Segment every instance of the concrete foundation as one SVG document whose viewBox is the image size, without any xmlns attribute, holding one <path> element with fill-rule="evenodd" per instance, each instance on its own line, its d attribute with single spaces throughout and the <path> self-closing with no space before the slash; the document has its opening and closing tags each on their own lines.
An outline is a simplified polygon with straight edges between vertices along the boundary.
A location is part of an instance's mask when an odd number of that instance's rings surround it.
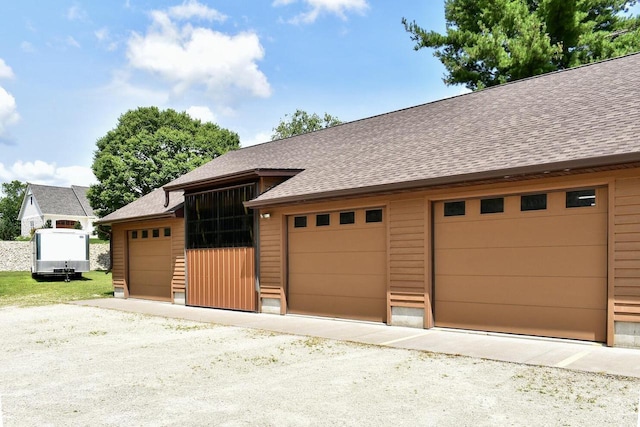
<svg viewBox="0 0 640 427">
<path fill-rule="evenodd" d="M 281 314 L 281 306 L 280 299 L 272 298 L 262 298 L 261 311 L 262 313 L 275 314 Z"/>
<path fill-rule="evenodd" d="M 185 292 L 181 291 L 176 291 L 174 292 L 173 293 L 173 303 L 177 305 L 185 305 L 186 303 L 186 299 Z"/>
<path fill-rule="evenodd" d="M 117 298 L 125 298 L 125 295 L 124 288 L 119 287 L 115 287 L 114 290 L 114 297 Z"/>
<path fill-rule="evenodd" d="M 389 324 L 393 326 L 400 326 L 420 328 L 424 328 L 424 309 L 407 307 L 401 307 L 391 306 L 391 320 Z"/>
<path fill-rule="evenodd" d="M 619 347 L 640 348 L 640 323 L 624 322 L 615 322 L 614 327 L 614 346 Z"/>
</svg>

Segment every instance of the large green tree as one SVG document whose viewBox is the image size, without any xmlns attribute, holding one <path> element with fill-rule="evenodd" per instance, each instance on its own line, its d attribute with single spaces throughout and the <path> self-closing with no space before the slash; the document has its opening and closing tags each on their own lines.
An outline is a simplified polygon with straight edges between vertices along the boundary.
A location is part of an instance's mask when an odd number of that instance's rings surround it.
<svg viewBox="0 0 640 427">
<path fill-rule="evenodd" d="M 239 139 L 237 134 L 212 123 L 193 119 L 184 112 L 180 113 L 170 109 L 160 111 L 157 107 L 145 107 L 129 111 L 119 117 L 117 126 L 97 141 L 97 149 L 94 154 L 92 169 L 99 183 L 91 186 L 88 195 L 89 200 L 96 214 L 102 217 L 114 211 L 220 155 L 239 148 Z"/>
<path fill-rule="evenodd" d="M 415 43 L 414 49 L 435 48 L 435 55 L 446 67 L 445 83 L 451 85 L 463 84 L 469 89 L 474 90 L 544 73 L 640 51 L 640 16 L 629 16 L 628 10 L 637 1 L 611 0 L 445 0 L 446 33 L 442 34 L 422 28 L 415 21 L 409 22 L 405 17 L 401 21 Z"/>
<path fill-rule="evenodd" d="M 0 197 L 0 240 L 13 240 L 21 234 L 21 225 L 18 217 L 24 197 L 27 185 L 19 181 L 15 180 L 10 182 L 1 184 L 3 197 Z"/>
<path fill-rule="evenodd" d="M 321 117 L 315 113 L 310 115 L 305 111 L 297 109 L 295 113 L 289 117 L 289 115 L 285 113 L 285 119 L 281 119 L 281 120 L 277 127 L 273 128 L 272 140 L 287 138 L 293 136 L 310 132 L 337 125 L 342 123 L 338 118 L 325 113 L 323 117 Z"/>
</svg>

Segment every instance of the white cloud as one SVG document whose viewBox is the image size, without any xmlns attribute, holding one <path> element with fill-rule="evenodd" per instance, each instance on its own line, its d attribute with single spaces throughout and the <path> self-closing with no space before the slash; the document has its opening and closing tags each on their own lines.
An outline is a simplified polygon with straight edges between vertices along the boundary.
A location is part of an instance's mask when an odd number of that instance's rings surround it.
<svg viewBox="0 0 640 427">
<path fill-rule="evenodd" d="M 9 79 L 14 77 L 14 74 L 12 68 L 6 64 L 2 58 L 0 58 L 0 78 L 4 78 Z"/>
<path fill-rule="evenodd" d="M 27 53 L 31 53 L 35 52 L 35 49 L 31 42 L 26 41 L 22 41 L 20 45 L 21 50 Z"/>
<path fill-rule="evenodd" d="M 109 35 L 109 31 L 107 27 L 103 27 L 93 32 L 95 36 L 99 41 L 105 41 L 109 40 L 110 36 Z"/>
<path fill-rule="evenodd" d="M 16 123 L 20 117 L 17 111 L 17 107 L 16 102 L 14 97 L 2 87 L 0 85 L 0 138 L 6 135 L 6 128 L 11 125 Z"/>
<path fill-rule="evenodd" d="M 266 142 L 271 141 L 272 132 L 259 132 L 251 137 L 246 138 L 240 137 L 240 143 L 242 147 L 246 147 Z"/>
<path fill-rule="evenodd" d="M 152 24 L 145 34 L 133 33 L 128 42 L 127 56 L 131 67 L 160 77 L 171 84 L 174 93 L 181 94 L 192 88 L 205 88 L 209 95 L 217 99 L 225 98 L 235 91 L 247 92 L 256 97 L 269 97 L 272 91 L 266 77 L 259 69 L 257 62 L 264 57 L 264 51 L 256 34 L 252 32 L 243 32 L 236 35 L 230 35 L 202 27 L 195 27 L 190 24 L 180 25 L 175 23 L 168 12 L 156 10 L 151 12 Z"/>
<path fill-rule="evenodd" d="M 78 185 L 87 186 L 96 183 L 97 181 L 90 168 L 82 166 L 57 167 L 56 163 L 49 163 L 39 160 L 31 162 L 16 161 L 12 166 L 6 166 L 0 163 L 0 181 L 8 182 L 14 180 L 38 184 L 63 186 Z"/>
<path fill-rule="evenodd" d="M 71 36 L 67 36 L 66 41 L 66 43 L 70 46 L 77 48 L 79 48 L 82 46 Z"/>
<path fill-rule="evenodd" d="M 67 12 L 66 16 L 68 20 L 73 21 L 87 21 L 88 19 L 88 15 L 85 10 L 80 7 L 78 4 L 71 6 L 67 11 Z"/>
<path fill-rule="evenodd" d="M 180 5 L 169 8 L 168 13 L 169 16 L 179 20 L 187 20 L 193 18 L 198 18 L 210 21 L 216 20 L 214 21 L 224 22 L 228 17 L 218 11 L 200 3 L 196 0 L 187 0 Z"/>
<path fill-rule="evenodd" d="M 217 119 L 212 111 L 206 106 L 190 106 L 185 112 L 192 118 L 201 120 L 203 122 L 210 122 L 215 123 Z"/>
<path fill-rule="evenodd" d="M 287 22 L 294 24 L 304 24 L 313 23 L 323 13 L 333 14 L 346 21 L 348 12 L 354 12 L 362 15 L 369 7 L 367 0 L 302 0 L 309 8 L 308 12 L 299 13 Z M 296 2 L 298 0 L 275 0 L 271 6 L 285 6 Z"/>
</svg>

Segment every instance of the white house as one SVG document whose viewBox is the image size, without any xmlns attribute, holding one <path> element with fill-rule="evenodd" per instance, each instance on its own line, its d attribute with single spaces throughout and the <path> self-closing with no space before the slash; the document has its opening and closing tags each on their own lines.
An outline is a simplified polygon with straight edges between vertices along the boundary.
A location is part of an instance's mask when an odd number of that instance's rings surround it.
<svg viewBox="0 0 640 427">
<path fill-rule="evenodd" d="M 87 199 L 87 192 L 89 188 L 79 186 L 63 187 L 29 184 L 24 198 L 18 218 L 21 222 L 21 236 L 29 236 L 32 230 L 42 228 L 50 219 L 52 228 L 75 228 L 78 221 L 84 230 L 92 234 L 94 230 L 93 223 L 97 218 Z"/>
</svg>

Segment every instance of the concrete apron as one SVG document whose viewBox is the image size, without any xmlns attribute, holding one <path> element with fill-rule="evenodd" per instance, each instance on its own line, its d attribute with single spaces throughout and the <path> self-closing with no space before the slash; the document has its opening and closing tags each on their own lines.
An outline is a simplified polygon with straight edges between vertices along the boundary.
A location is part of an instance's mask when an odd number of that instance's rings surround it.
<svg viewBox="0 0 640 427">
<path fill-rule="evenodd" d="M 627 376 L 640 378 L 640 350 L 624 348 L 611 348 L 597 343 L 516 335 L 435 328 L 428 330 L 365 322 L 291 315 L 282 316 L 271 314 L 242 312 L 207 308 L 191 307 L 160 302 L 132 299 L 97 299 L 75 302 L 75 304 L 173 318 L 232 326 L 265 330 L 281 333 L 316 337 L 398 348 L 466 356 L 507 362 L 527 364 Z"/>
</svg>

